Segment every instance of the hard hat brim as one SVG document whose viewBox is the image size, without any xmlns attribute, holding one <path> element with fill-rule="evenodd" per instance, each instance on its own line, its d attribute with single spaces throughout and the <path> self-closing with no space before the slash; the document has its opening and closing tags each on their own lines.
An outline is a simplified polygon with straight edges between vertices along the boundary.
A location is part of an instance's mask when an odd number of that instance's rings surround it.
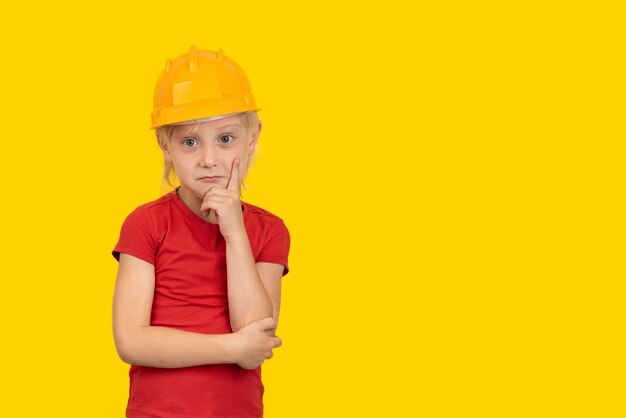
<svg viewBox="0 0 626 418">
<path fill-rule="evenodd" d="M 199 119 L 195 119 L 187 121 L 180 122 L 169 124 L 171 126 L 189 125 L 192 124 L 208 122 L 222 119 L 240 114 L 245 113 L 243 112 L 237 112 L 235 113 L 234 113 L 223 115 L 208 117 Z"/>
</svg>

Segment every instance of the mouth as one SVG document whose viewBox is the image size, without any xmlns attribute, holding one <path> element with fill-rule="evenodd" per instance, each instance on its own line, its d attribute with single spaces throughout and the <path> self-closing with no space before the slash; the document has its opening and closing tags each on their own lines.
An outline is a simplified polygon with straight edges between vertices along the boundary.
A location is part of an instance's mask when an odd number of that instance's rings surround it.
<svg viewBox="0 0 626 418">
<path fill-rule="evenodd" d="M 223 177 L 212 177 L 206 176 L 198 179 L 199 181 L 204 182 L 213 182 L 218 181 Z"/>
</svg>

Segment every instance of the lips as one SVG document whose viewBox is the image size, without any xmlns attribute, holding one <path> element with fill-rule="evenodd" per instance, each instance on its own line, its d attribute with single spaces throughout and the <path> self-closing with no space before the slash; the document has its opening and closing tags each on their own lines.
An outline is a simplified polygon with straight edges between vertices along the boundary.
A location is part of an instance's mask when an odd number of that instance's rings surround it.
<svg viewBox="0 0 626 418">
<path fill-rule="evenodd" d="M 219 180 L 223 177 L 213 177 L 205 176 L 207 177 L 202 177 L 198 179 L 199 181 L 204 182 L 214 182 Z"/>
</svg>

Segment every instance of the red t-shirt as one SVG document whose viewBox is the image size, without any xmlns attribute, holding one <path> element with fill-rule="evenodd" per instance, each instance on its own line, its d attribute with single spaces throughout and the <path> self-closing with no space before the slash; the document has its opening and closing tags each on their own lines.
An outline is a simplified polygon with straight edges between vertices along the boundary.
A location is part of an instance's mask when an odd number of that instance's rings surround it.
<svg viewBox="0 0 626 418">
<path fill-rule="evenodd" d="M 219 231 L 219 225 L 206 222 L 191 211 L 173 191 L 152 202 L 140 206 L 127 217 L 121 229 L 120 238 L 112 253 L 117 260 L 121 251 L 155 265 L 155 285 L 150 325 L 170 327 L 193 332 L 208 334 L 231 333 L 228 305 L 225 240 Z M 130 392 L 126 413 L 129 418 L 157 417 L 162 418 L 260 418 L 263 414 L 261 368 L 246 370 L 235 364 L 216 364 L 170 369 L 130 365 Z M 283 277 L 288 271 L 288 256 L 290 244 L 290 235 L 282 219 L 265 210 L 242 201 L 244 222 L 255 261 L 278 263 L 284 266 Z"/>
</svg>

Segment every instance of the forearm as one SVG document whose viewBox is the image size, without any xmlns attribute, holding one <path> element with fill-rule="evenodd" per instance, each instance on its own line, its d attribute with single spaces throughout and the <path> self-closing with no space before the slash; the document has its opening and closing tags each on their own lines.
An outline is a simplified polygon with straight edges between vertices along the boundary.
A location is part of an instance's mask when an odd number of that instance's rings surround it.
<svg viewBox="0 0 626 418">
<path fill-rule="evenodd" d="M 124 340 L 124 345 L 118 347 L 118 352 L 123 361 L 130 364 L 150 367 L 167 368 L 176 368 L 210 364 L 236 363 L 235 357 L 236 339 L 235 334 L 204 334 L 184 331 L 172 328 L 157 326 L 144 326 L 132 331 L 132 336 L 127 336 Z"/>
<path fill-rule="evenodd" d="M 228 237 L 226 241 L 227 275 L 229 308 L 232 332 L 236 332 L 241 328 L 252 321 L 273 316 L 272 302 L 259 275 L 246 232 L 243 229 L 242 233 Z"/>
</svg>

